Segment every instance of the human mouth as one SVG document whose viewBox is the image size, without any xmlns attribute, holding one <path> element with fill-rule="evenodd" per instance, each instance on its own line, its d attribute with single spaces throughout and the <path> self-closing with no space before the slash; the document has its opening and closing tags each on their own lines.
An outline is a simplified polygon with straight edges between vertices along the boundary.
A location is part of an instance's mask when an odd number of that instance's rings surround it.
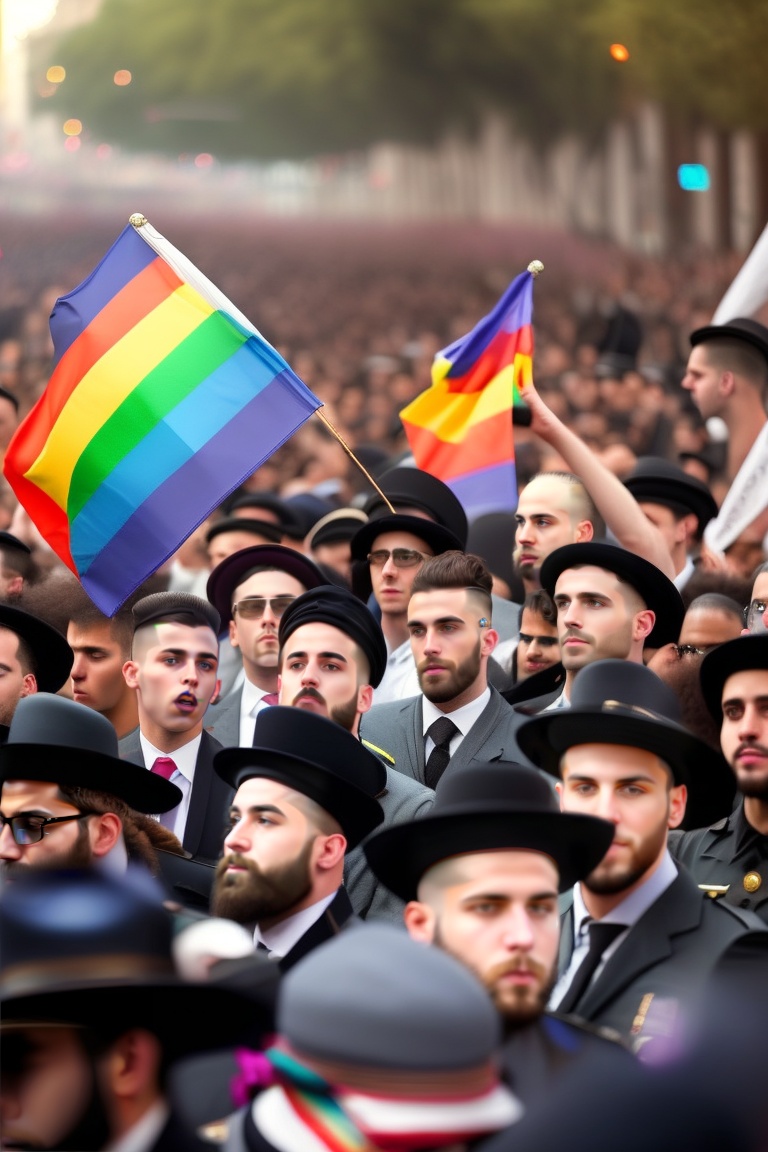
<svg viewBox="0 0 768 1152">
<path fill-rule="evenodd" d="M 310 708 L 319 707 L 326 708 L 326 702 L 318 691 L 311 688 L 307 688 L 300 691 L 294 699 L 292 706 Z"/>
<path fill-rule="evenodd" d="M 738 749 L 736 755 L 736 759 L 739 764 L 747 766 L 764 762 L 768 757 L 768 750 L 761 746 L 751 745 L 745 745 Z"/>
<path fill-rule="evenodd" d="M 174 702 L 178 710 L 185 714 L 189 714 L 195 711 L 198 705 L 197 697 L 191 693 L 183 693 L 178 696 Z"/>
</svg>

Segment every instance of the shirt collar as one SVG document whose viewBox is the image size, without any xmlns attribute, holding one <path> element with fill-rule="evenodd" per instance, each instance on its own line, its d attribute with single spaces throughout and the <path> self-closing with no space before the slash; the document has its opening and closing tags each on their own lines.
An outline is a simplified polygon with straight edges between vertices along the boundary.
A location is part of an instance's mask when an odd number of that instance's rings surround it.
<svg viewBox="0 0 768 1152">
<path fill-rule="evenodd" d="M 278 958 L 286 956 L 299 940 L 319 918 L 336 897 L 337 891 L 319 901 L 282 920 L 268 929 L 262 930 L 257 925 L 254 931 L 254 946 L 262 942 L 271 954 Z"/>
<path fill-rule="evenodd" d="M 178 771 L 186 778 L 189 783 L 193 782 L 197 757 L 202 737 L 202 733 L 171 753 L 160 750 L 151 744 L 140 731 L 140 741 L 142 752 L 146 766 L 150 769 L 158 757 L 170 757 L 174 762 Z"/>
<path fill-rule="evenodd" d="M 261 702 L 264 696 L 268 694 L 266 691 L 251 683 L 246 677 L 243 682 L 240 709 L 240 714 L 241 718 L 251 715 L 252 709 Z"/>
<path fill-rule="evenodd" d="M 678 871 L 667 849 L 660 864 L 648 879 L 612 910 L 600 919 L 602 923 L 617 923 L 631 927 L 636 923 L 676 879 Z M 587 924 L 592 918 L 585 906 L 580 883 L 574 886 L 573 902 L 574 920 L 574 939 L 578 941 Z"/>
<path fill-rule="evenodd" d="M 447 715 L 460 731 L 462 736 L 466 736 L 484 710 L 490 700 L 490 687 L 486 687 L 483 693 L 474 700 L 450 713 L 441 710 L 423 695 L 423 734 L 426 736 L 428 730 L 434 721 Z"/>
<path fill-rule="evenodd" d="M 744 803 L 742 799 L 732 814 L 733 827 L 735 838 L 735 846 L 734 857 L 739 855 L 756 844 L 761 848 L 766 838 L 748 822 L 744 810 Z"/>
</svg>

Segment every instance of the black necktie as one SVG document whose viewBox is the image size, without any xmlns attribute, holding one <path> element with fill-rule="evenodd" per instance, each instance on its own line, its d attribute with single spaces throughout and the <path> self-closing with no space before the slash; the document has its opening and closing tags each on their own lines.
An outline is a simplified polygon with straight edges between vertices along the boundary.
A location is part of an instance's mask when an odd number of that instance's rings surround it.
<svg viewBox="0 0 768 1152">
<path fill-rule="evenodd" d="M 444 716 L 432 723 L 427 732 L 427 736 L 431 738 L 435 745 L 426 763 L 425 770 L 425 781 L 427 786 L 434 789 L 439 781 L 449 762 L 450 758 L 449 744 L 451 740 L 460 730 L 448 717 Z"/>
<path fill-rule="evenodd" d="M 562 1000 L 555 1008 L 556 1013 L 565 1013 L 577 1011 L 577 1006 L 586 991 L 604 953 L 616 937 L 626 929 L 626 925 L 615 923 L 603 923 L 599 921 L 594 921 L 589 924 L 589 949 L 577 970 Z"/>
</svg>

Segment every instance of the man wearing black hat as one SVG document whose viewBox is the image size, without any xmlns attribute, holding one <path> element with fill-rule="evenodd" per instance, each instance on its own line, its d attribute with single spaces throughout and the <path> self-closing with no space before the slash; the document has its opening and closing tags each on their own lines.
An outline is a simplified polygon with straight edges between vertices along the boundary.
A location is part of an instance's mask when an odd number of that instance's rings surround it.
<svg viewBox="0 0 768 1152">
<path fill-rule="evenodd" d="M 224 854 L 217 867 L 212 900 L 213 913 L 253 927 L 256 946 L 267 949 L 286 971 L 312 949 L 335 934 L 355 916 L 343 882 L 344 857 L 384 820 L 377 797 L 387 782 L 383 764 L 338 724 L 302 709 L 279 707 L 268 708 L 257 716 L 253 749 L 223 749 L 214 760 L 216 773 L 235 793 L 230 808 L 231 827 L 224 841 Z"/>
<path fill-rule="evenodd" d="M 278 544 L 270 544 L 242 549 L 224 560 L 214 569 L 208 581 L 207 596 L 220 615 L 222 626 L 228 625 L 230 643 L 240 654 L 242 661 L 242 684 L 234 689 L 224 700 L 211 707 L 206 717 L 206 730 L 225 747 L 251 746 L 256 716 L 262 709 L 276 703 L 278 691 L 278 626 L 281 617 L 292 601 L 304 591 L 326 584 L 325 577 L 311 560 L 292 549 Z"/>
<path fill-rule="evenodd" d="M 9 726 L 19 700 L 38 691 L 52 693 L 58 692 L 67 682 L 73 660 L 73 653 L 63 636 L 58 631 L 35 616 L 17 608 L 0 604 L 0 706 L 0 725 Z"/>
<path fill-rule="evenodd" d="M 279 544 L 282 538 L 282 530 L 278 525 L 250 517 L 229 516 L 215 521 L 205 534 L 209 561 L 212 569 L 228 557 L 245 548 L 263 544 Z"/>
<path fill-rule="evenodd" d="M 514 759 L 520 757 L 514 735 L 521 719 L 488 681 L 488 661 L 499 639 L 491 620 L 491 576 L 480 558 L 457 551 L 449 551 L 426 562 L 414 580 L 407 612 L 407 626 L 421 694 L 406 700 L 374 706 L 361 725 L 362 737 L 392 754 L 396 769 L 434 789 L 449 764 L 459 766 L 474 759 L 485 760 Z"/>
<path fill-rule="evenodd" d="M 133 606 L 135 628 L 131 659 L 123 666 L 127 684 L 136 692 L 140 727 L 120 742 L 120 755 L 170 780 L 181 789 L 184 798 L 163 820 L 194 858 L 213 862 L 218 858 L 232 792 L 213 771 L 213 757 L 222 745 L 203 729 L 205 710 L 218 688 L 218 641 L 219 615 L 211 604 L 189 593 L 171 592 L 148 595 Z"/>
<path fill-rule="evenodd" d="M 361 717 L 369 711 L 374 690 L 379 683 L 386 664 L 386 647 L 380 627 L 366 606 L 349 591 L 334 587 L 324 587 L 302 594 L 290 604 L 281 619 L 279 628 L 280 662 L 280 703 L 330 718 L 358 739 Z M 384 750 L 364 741 L 364 745 L 383 760 L 387 783 L 378 797 L 386 826 L 423 815 L 433 804 L 433 791 L 395 770 L 395 760 Z M 368 867 L 360 846 L 347 853 L 344 873 L 346 886 L 356 912 L 363 917 L 384 917 L 401 922 L 402 906 L 375 878 Z"/>
<path fill-rule="evenodd" d="M 673 583 L 654 565 L 634 554 L 612 545 L 592 542 L 562 546 L 547 557 L 541 569 L 542 585 L 555 603 L 561 658 L 566 674 L 563 687 L 550 695 L 528 700 L 517 709 L 528 714 L 568 707 L 577 675 L 587 665 L 604 658 L 619 658 L 641 664 L 645 645 L 656 648 L 677 641 L 684 616 L 683 601 Z"/>
<path fill-rule="evenodd" d="M 0 974 L 2 1089 L 0 1096 L 0 1144 L 4 1147 L 86 1152 L 120 1148 L 137 1152 L 203 1152 L 211 1147 L 183 1125 L 165 1092 L 167 1067 L 186 1055 L 242 1043 L 256 1044 L 271 1027 L 273 986 L 266 971 L 264 991 L 246 997 L 217 984 L 185 984 L 175 974 L 171 953 L 171 924 L 158 892 L 135 876 L 118 879 L 102 873 L 29 873 L 5 893 L 0 909 L 3 946 Z"/>
<path fill-rule="evenodd" d="M 639 1049 L 654 1039 L 669 1038 L 692 1009 L 717 964 L 743 936 L 763 926 L 754 914 L 707 900 L 686 871 L 678 871 L 667 849 L 667 830 L 681 825 L 687 812 L 694 827 L 705 813 L 719 812 L 733 786 L 720 756 L 681 726 L 676 695 L 643 665 L 621 660 L 603 660 L 586 667 L 574 685 L 571 709 L 543 713 L 522 726 L 517 739 L 534 764 L 562 780 L 563 811 L 603 817 L 614 824 L 614 839 L 601 863 L 574 888 L 573 905 L 564 916 L 559 979 L 550 1002 L 557 1012 L 572 1012 L 591 1022 L 613 1028 Z M 768 932 L 760 932 L 762 942 L 768 946 Z"/>
<path fill-rule="evenodd" d="M 0 599 L 7 601 L 18 600 L 24 590 L 25 582 L 30 583 L 39 577 L 30 547 L 10 532 L 0 531 Z"/>
<path fill-rule="evenodd" d="M 702 888 L 719 901 L 741 908 L 748 908 L 768 922 L 768 634 L 741 637 L 720 646 L 705 656 L 700 671 L 703 694 L 711 714 L 721 727 L 721 747 L 734 775 L 740 794 L 739 802 L 732 812 L 730 806 L 724 808 L 720 818 L 708 827 L 690 831 L 670 843 L 675 857 L 687 867 Z"/>
<path fill-rule="evenodd" d="M 558 895 L 586 876 L 600 862 L 613 836 L 610 823 L 593 817 L 560 813 L 553 790 L 538 771 L 506 762 L 465 767 L 451 774 L 438 789 L 434 810 L 422 820 L 379 831 L 366 842 L 365 851 L 376 874 L 405 901 L 405 924 L 414 939 L 443 948 L 472 969 L 486 986 L 505 1023 L 504 1066 L 508 1077 L 526 1105 L 553 1088 L 553 1078 L 605 1040 L 574 1021 L 559 1020 L 543 1011 L 556 977 L 559 935 Z"/>
<path fill-rule="evenodd" d="M 624 477 L 624 485 L 635 498 L 644 514 L 663 534 L 671 556 L 675 571 L 674 584 L 680 591 L 694 572 L 693 548 L 702 537 L 706 524 L 718 514 L 717 504 L 709 489 L 704 483 L 689 475 L 676 465 L 662 458 L 652 457 L 639 457 L 630 475 Z"/>
</svg>

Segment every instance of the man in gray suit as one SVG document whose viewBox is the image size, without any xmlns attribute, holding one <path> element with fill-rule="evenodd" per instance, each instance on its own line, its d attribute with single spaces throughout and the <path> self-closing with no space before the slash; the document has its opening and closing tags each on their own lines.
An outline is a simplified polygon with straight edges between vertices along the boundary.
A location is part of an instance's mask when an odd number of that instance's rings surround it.
<svg viewBox="0 0 768 1152">
<path fill-rule="evenodd" d="M 514 733 L 522 720 L 488 682 L 488 661 L 499 639 L 491 620 L 492 577 L 479 557 L 451 550 L 425 562 L 414 580 L 407 614 L 411 645 L 422 695 L 401 701 L 375 706 L 363 720 L 361 731 L 363 739 L 384 747 L 394 756 L 396 770 L 434 788 L 449 764 L 459 766 L 475 760 L 521 760 Z"/>
<path fill-rule="evenodd" d="M 381 628 L 366 606 L 349 591 L 331 585 L 304 593 L 293 601 L 281 618 L 279 630 L 280 658 L 280 703 L 329 718 L 359 739 L 360 719 L 370 709 L 372 696 L 386 665 L 386 647 Z M 386 770 L 386 788 L 376 797 L 384 813 L 384 827 L 422 817 L 432 806 L 433 792 L 421 784 L 394 771 L 395 763 L 385 746 L 362 739 L 362 743 L 384 763 Z M 355 911 L 362 917 L 390 919 L 401 924 L 403 903 L 374 877 L 360 846 L 346 853 L 344 880 Z"/>
</svg>

